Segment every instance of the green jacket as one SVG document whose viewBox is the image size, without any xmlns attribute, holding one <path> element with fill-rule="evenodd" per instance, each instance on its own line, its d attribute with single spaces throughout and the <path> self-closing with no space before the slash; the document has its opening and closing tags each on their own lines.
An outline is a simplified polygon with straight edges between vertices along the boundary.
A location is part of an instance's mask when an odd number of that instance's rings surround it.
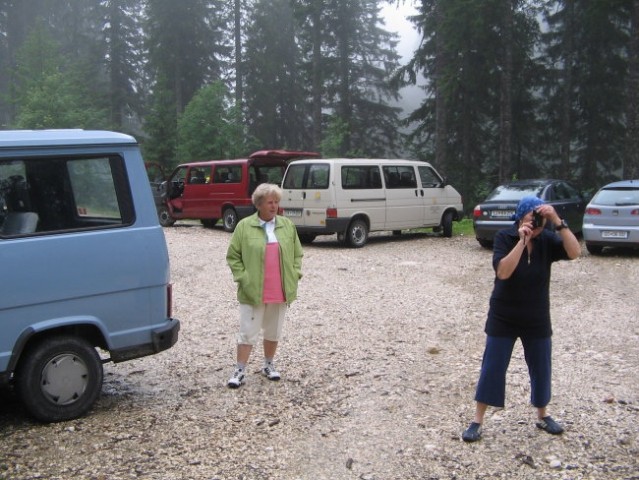
<svg viewBox="0 0 639 480">
<path fill-rule="evenodd" d="M 227 262 L 232 272 L 234 281 L 238 283 L 237 299 L 243 304 L 257 305 L 263 303 L 263 293 L 266 240 L 266 231 L 261 227 L 257 212 L 238 223 L 230 241 L 226 257 Z M 291 304 L 297 297 L 298 280 L 302 277 L 301 266 L 303 254 L 302 247 L 294 224 L 287 217 L 277 216 L 275 222 L 275 234 L 279 243 L 281 273 L 286 303 Z"/>
</svg>

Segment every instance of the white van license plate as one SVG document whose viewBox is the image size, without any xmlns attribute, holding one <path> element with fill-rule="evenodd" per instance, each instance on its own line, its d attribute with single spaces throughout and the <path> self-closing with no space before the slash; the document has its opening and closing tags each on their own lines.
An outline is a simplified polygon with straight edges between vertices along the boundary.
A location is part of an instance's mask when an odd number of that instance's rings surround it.
<svg viewBox="0 0 639 480">
<path fill-rule="evenodd" d="M 302 216 L 302 210 L 300 209 L 287 209 L 285 210 L 284 211 L 284 216 L 289 217 L 294 217 L 298 218 Z"/>
<path fill-rule="evenodd" d="M 601 234 L 602 238 L 612 238 L 625 239 L 629 236 L 627 231 L 602 231 Z"/>
</svg>

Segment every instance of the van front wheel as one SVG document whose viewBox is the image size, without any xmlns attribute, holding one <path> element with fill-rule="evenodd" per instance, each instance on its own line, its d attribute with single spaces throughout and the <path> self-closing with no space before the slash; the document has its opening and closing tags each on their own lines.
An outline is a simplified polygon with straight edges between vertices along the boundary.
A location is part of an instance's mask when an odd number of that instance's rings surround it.
<svg viewBox="0 0 639 480">
<path fill-rule="evenodd" d="M 350 224 L 345 233 L 346 236 L 345 240 L 348 245 L 354 248 L 360 248 L 364 246 L 367 242 L 368 236 L 368 227 L 365 221 L 358 219 L 354 219 Z"/>
<path fill-rule="evenodd" d="M 443 236 L 448 238 L 452 237 L 453 231 L 453 217 L 452 212 L 446 212 L 443 217 L 442 220 L 442 232 Z"/>
<path fill-rule="evenodd" d="M 237 225 L 238 221 L 238 217 L 236 211 L 232 208 L 227 208 L 223 213 L 223 226 L 225 231 L 229 232 L 233 232 Z"/>
<path fill-rule="evenodd" d="M 56 422 L 70 420 L 84 415 L 96 401 L 102 389 L 103 377 L 102 362 L 95 348 L 84 339 L 73 336 L 57 336 L 42 340 L 26 351 L 16 373 L 16 385 L 17 391 L 27 411 L 38 420 L 45 422 Z"/>
<path fill-rule="evenodd" d="M 163 206 L 158 207 L 157 212 L 158 210 L 158 217 L 160 225 L 164 227 L 170 227 L 175 223 L 175 219 L 171 215 L 169 210 L 167 206 L 163 204 Z"/>
</svg>

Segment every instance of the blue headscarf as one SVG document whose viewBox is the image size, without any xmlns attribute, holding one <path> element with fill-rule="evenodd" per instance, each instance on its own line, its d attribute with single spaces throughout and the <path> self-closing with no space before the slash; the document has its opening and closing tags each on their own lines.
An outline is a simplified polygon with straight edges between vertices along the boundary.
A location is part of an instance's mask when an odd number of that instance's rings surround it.
<svg viewBox="0 0 639 480">
<path fill-rule="evenodd" d="M 539 206 L 545 203 L 544 201 L 537 197 L 533 196 L 526 196 L 521 199 L 517 205 L 515 213 L 512 219 L 518 221 L 528 213 L 534 210 Z"/>
</svg>

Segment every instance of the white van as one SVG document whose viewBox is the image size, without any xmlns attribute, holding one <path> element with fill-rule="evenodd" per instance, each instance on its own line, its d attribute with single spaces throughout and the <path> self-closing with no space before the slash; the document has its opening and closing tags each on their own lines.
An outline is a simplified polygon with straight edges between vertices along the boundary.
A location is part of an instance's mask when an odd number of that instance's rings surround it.
<svg viewBox="0 0 639 480">
<path fill-rule="evenodd" d="M 427 162 L 393 159 L 312 159 L 294 161 L 289 164 L 282 182 L 283 196 L 280 204 L 283 214 L 295 222 L 301 241 L 311 243 L 317 235 L 337 234 L 340 241 L 357 248 L 365 245 L 370 231 L 392 231 L 397 234 L 403 229 L 432 227 L 447 237 L 452 236 L 452 222 L 462 220 L 463 210 L 461 195 Z"/>
</svg>

